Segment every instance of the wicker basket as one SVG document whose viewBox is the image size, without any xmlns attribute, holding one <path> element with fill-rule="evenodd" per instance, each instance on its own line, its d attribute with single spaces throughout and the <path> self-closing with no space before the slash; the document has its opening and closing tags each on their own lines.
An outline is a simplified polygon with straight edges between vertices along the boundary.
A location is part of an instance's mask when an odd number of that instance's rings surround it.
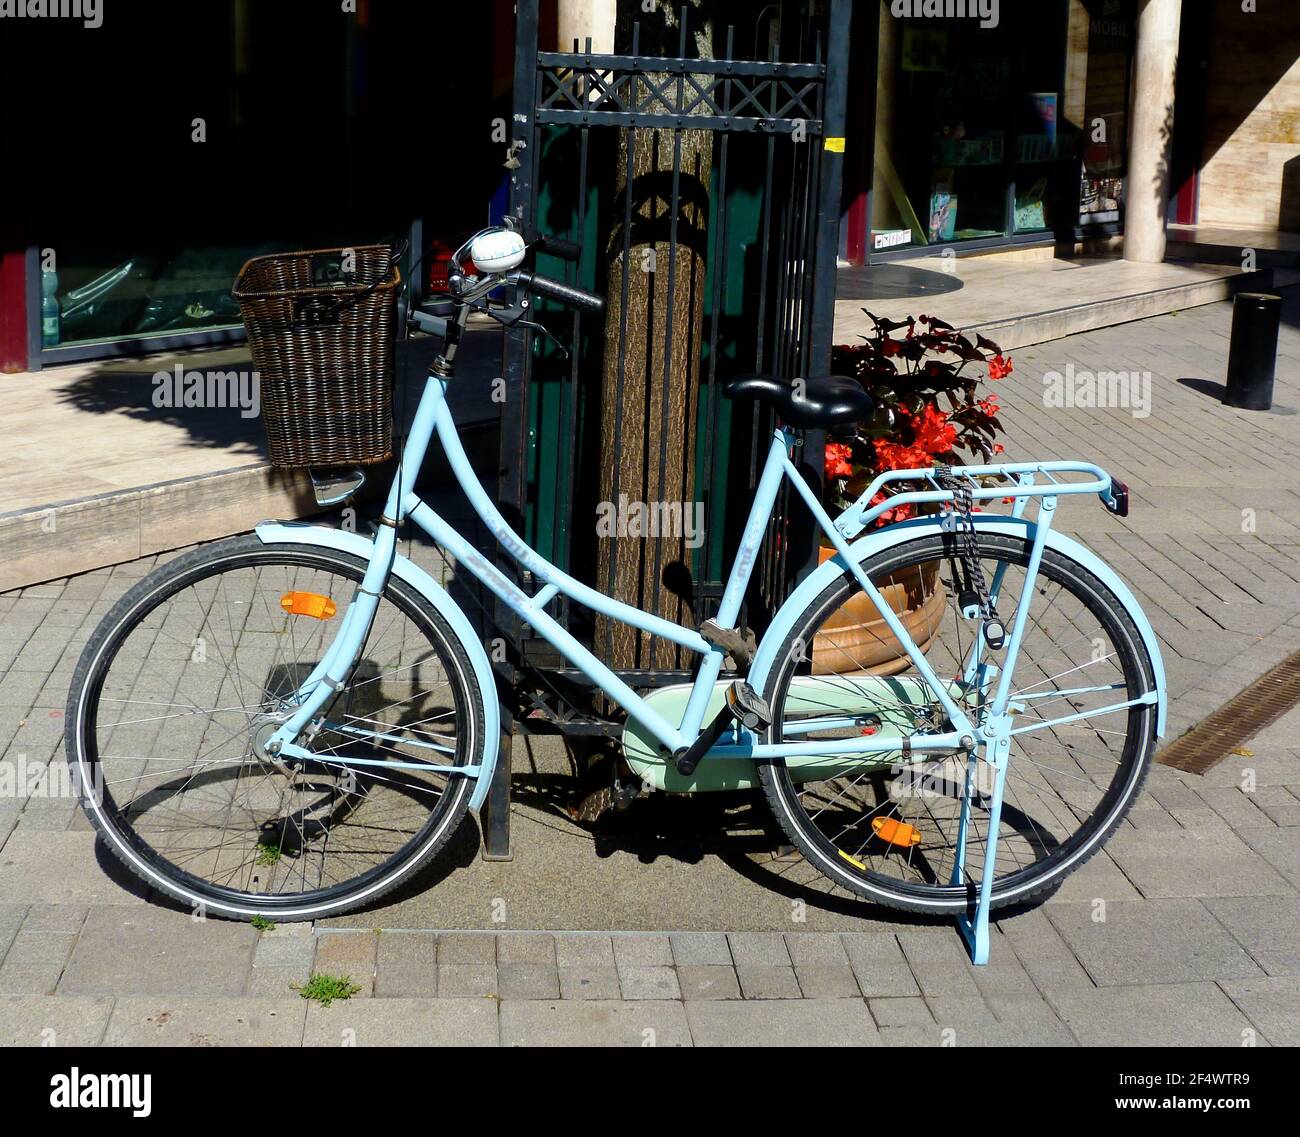
<svg viewBox="0 0 1300 1137">
<path fill-rule="evenodd" d="M 400 277 L 389 245 L 272 254 L 255 258 L 243 265 L 232 291 L 241 308 L 254 365 L 260 376 L 261 402 L 271 463 L 283 467 L 371 464 L 386 460 L 392 453 L 392 391 Z M 345 253 L 352 254 L 351 274 L 343 274 Z"/>
</svg>

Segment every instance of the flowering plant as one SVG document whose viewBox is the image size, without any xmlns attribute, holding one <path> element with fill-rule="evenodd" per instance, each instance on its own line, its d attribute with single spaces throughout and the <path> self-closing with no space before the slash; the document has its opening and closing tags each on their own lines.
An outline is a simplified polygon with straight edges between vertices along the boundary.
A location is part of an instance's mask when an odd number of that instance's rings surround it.
<svg viewBox="0 0 1300 1137">
<path fill-rule="evenodd" d="M 875 328 L 862 344 L 835 346 L 832 353 L 832 373 L 855 377 L 875 400 L 873 419 L 858 426 L 850 438 L 827 443 L 824 466 L 830 502 L 845 509 L 880 472 L 960 463 L 962 451 L 983 462 L 1004 451 L 995 438 L 1002 432 L 996 395 L 982 391 L 981 364 L 992 382 L 1012 373 L 1012 362 L 995 342 L 977 334 L 974 342 L 939 318 L 924 315 L 898 320 L 883 319 L 864 309 Z M 882 525 L 911 516 L 911 505 L 902 505 L 880 518 Z M 886 497 L 881 492 L 871 503 L 876 505 Z"/>
</svg>

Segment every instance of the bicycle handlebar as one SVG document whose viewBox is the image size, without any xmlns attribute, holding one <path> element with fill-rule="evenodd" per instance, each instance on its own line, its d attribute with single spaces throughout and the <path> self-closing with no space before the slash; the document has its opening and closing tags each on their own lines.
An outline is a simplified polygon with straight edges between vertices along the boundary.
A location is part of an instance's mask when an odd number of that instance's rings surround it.
<svg viewBox="0 0 1300 1137">
<path fill-rule="evenodd" d="M 554 299 L 569 306 L 597 314 L 603 313 L 605 308 L 605 299 L 599 295 L 565 283 L 524 270 L 520 270 L 512 274 L 512 279 L 520 286 L 531 292 Z"/>
<path fill-rule="evenodd" d="M 575 262 L 579 260 L 581 255 L 581 247 L 575 242 L 540 233 L 534 233 L 532 239 L 529 243 L 538 251 L 564 260 Z"/>
</svg>

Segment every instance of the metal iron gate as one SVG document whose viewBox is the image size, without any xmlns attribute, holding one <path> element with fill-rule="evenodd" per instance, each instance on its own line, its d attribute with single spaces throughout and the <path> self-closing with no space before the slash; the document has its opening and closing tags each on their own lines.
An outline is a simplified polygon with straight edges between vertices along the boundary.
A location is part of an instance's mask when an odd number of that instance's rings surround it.
<svg viewBox="0 0 1300 1137">
<path fill-rule="evenodd" d="M 629 331 L 628 278 L 635 248 L 633 206 L 638 133 L 672 144 L 671 166 L 655 170 L 667 220 L 667 265 L 653 264 L 650 271 L 668 274 L 668 313 L 662 336 L 692 334 L 692 325 L 675 310 L 674 274 L 704 260 L 703 313 L 689 345 L 688 413 L 669 423 L 664 395 L 658 438 L 682 437 L 695 454 L 692 496 L 703 503 L 706 538 L 690 567 L 691 617 L 698 623 L 713 615 L 773 424 L 758 404 L 729 404 L 720 388 L 732 376 L 755 371 L 791 378 L 828 372 L 831 351 L 851 0 L 786 0 L 766 6 L 713 1 L 710 59 L 691 54 L 702 2 L 676 11 L 677 53 L 645 54 L 641 24 L 631 24 L 629 54 L 592 54 L 590 41 L 564 53 L 538 51 L 538 0 L 517 0 L 510 213 L 528 230 L 571 239 L 585 250 L 577 264 L 542 259 L 539 270 L 605 293 L 614 272 L 605 259 L 621 257 L 621 295 L 610 296 L 611 325 L 556 309 L 542 321 L 573 349 L 568 358 L 548 341 L 520 328 L 506 332 L 499 505 L 541 553 L 608 592 L 612 582 L 580 567 L 593 565 L 592 468 L 599 447 L 601 366 L 606 337 L 617 337 L 619 392 Z M 518 699 L 513 710 L 526 727 L 592 734 L 616 733 L 588 687 L 541 641 L 523 634 L 514 613 L 499 608 L 497 619 L 513 648 L 505 680 Z M 798 505 L 789 515 L 783 498 L 747 597 L 745 623 L 761 632 L 767 616 L 816 560 L 816 537 Z M 707 211 L 704 248 L 684 246 L 682 140 L 708 131 L 707 203 L 694 202 L 695 216 Z M 508 856 L 509 719 L 485 822 L 487 856 Z M 619 673 L 634 688 L 687 680 L 689 661 L 656 657 L 653 645 L 645 664 Z M 820 486 L 824 436 L 807 430 L 802 445 L 804 475 Z M 578 605 L 566 605 L 560 617 L 601 655 L 603 645 Z M 656 559 L 650 585 L 657 588 L 663 566 Z M 647 413 L 643 446 L 654 431 Z M 613 193 L 608 176 L 620 161 Z M 666 380 L 671 351 L 663 347 Z"/>
</svg>

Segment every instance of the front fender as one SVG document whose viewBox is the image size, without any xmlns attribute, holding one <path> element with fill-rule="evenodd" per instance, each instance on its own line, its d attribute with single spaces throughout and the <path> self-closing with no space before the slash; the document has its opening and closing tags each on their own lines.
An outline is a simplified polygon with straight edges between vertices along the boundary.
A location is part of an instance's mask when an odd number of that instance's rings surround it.
<svg viewBox="0 0 1300 1137">
<path fill-rule="evenodd" d="M 484 697 L 484 734 L 479 762 L 481 767 L 470 802 L 471 809 L 479 809 L 488 791 L 498 756 L 500 739 L 500 710 L 493 671 L 485 649 L 464 613 L 443 587 L 423 569 L 399 554 L 395 557 L 393 573 L 421 594 L 446 621 L 466 653 Z M 254 527 L 258 539 L 265 543 L 292 543 L 327 547 L 367 560 L 372 550 L 372 542 L 361 535 L 324 526 L 267 521 Z"/>
<path fill-rule="evenodd" d="M 1165 734 L 1168 701 L 1164 669 L 1159 644 L 1154 631 L 1130 590 L 1112 569 L 1087 547 L 1053 529 L 1048 529 L 1046 546 L 1079 563 L 1107 586 L 1122 604 L 1138 629 L 1151 661 L 1157 693 L 1157 734 Z M 771 669 L 778 663 L 778 653 L 792 627 L 814 598 L 842 574 L 847 566 L 838 555 L 823 563 L 799 585 L 778 611 L 757 650 L 748 678 L 755 691 L 764 692 Z M 849 547 L 858 563 L 899 544 L 943 531 L 940 522 L 931 516 L 893 524 L 860 538 Z M 1032 542 L 1037 524 L 1022 518 L 977 515 L 976 524 L 980 530 L 1020 537 Z"/>
</svg>

